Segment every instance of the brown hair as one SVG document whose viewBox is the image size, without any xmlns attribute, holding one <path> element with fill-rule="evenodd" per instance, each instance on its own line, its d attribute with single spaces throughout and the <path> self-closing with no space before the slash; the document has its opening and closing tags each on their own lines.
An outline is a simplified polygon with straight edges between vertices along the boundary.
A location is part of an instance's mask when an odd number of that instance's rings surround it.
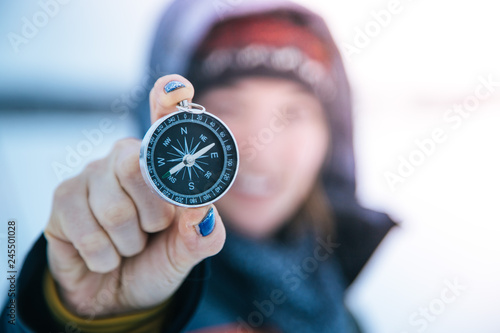
<svg viewBox="0 0 500 333">
<path fill-rule="evenodd" d="M 335 217 L 333 208 L 329 201 L 322 182 L 318 179 L 315 183 L 308 196 L 304 201 L 302 205 L 294 215 L 288 224 L 278 232 L 277 237 L 281 239 L 292 239 L 305 232 L 311 232 L 311 227 L 315 234 L 320 235 L 330 235 L 335 236 Z"/>
</svg>

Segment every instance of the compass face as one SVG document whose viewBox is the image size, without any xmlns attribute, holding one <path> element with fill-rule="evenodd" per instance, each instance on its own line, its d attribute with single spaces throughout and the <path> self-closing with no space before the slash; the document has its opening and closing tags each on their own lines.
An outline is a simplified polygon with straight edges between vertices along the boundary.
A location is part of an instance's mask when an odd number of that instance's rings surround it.
<svg viewBox="0 0 500 333">
<path fill-rule="evenodd" d="M 180 111 L 169 115 L 157 121 L 148 131 L 142 143 L 140 160 L 142 173 L 149 186 L 159 195 L 166 200 L 180 206 L 196 207 L 207 205 L 217 200 L 225 194 L 234 181 L 238 167 L 238 149 L 232 133 L 222 121 L 207 112 L 199 113 Z"/>
</svg>

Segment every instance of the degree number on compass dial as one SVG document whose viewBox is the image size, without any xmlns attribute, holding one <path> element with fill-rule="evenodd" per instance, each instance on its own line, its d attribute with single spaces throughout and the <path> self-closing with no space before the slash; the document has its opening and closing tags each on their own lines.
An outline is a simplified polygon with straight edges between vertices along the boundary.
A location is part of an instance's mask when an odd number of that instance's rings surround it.
<svg viewBox="0 0 500 333">
<path fill-rule="evenodd" d="M 239 158 L 237 145 L 232 134 L 225 124 L 216 117 L 206 112 L 198 113 L 179 111 L 162 118 L 155 123 L 148 131 L 142 143 L 140 158 L 141 170 L 146 181 L 153 191 L 166 200 L 180 206 L 196 207 L 210 204 L 224 195 L 232 184 L 237 174 Z"/>
</svg>

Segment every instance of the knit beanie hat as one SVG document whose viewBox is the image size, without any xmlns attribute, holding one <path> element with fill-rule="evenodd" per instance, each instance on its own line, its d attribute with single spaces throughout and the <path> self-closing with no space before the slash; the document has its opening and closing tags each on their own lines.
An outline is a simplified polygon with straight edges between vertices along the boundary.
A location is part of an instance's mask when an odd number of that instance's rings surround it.
<svg viewBox="0 0 500 333">
<path fill-rule="evenodd" d="M 263 15 L 255 15 L 227 20 L 215 25 L 195 52 L 188 76 L 198 92 L 207 88 L 238 77 L 262 75 L 292 79 L 302 83 L 322 100 L 327 100 L 333 98 L 335 88 L 331 68 L 332 50 L 328 49 L 324 41 L 310 30 L 301 22 L 299 17 L 287 12 L 277 12 Z"/>
</svg>

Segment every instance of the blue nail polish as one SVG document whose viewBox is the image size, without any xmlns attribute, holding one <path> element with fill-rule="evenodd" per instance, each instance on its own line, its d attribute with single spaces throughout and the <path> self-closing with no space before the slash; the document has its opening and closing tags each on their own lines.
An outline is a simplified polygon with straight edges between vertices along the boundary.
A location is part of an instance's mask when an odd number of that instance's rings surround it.
<svg viewBox="0 0 500 333">
<path fill-rule="evenodd" d="M 215 225 L 215 220 L 214 211 L 211 207 L 204 219 L 196 227 L 198 231 L 203 237 L 207 236 L 213 232 Z"/>
<path fill-rule="evenodd" d="M 186 87 L 182 82 L 176 81 L 174 81 L 176 80 L 168 82 L 165 86 L 164 89 L 166 93 L 169 93 L 180 88 Z"/>
</svg>

